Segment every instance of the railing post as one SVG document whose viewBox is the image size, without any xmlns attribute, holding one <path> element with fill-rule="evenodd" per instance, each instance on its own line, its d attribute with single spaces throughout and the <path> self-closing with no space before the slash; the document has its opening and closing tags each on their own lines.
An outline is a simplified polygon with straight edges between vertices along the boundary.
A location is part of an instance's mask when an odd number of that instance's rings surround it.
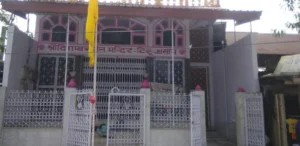
<svg viewBox="0 0 300 146">
<path fill-rule="evenodd" d="M 145 127 L 144 136 L 145 146 L 149 146 L 151 145 L 150 140 L 151 142 L 150 123 L 151 125 L 150 120 L 150 109 L 151 97 L 151 93 L 148 82 L 147 80 L 144 80 L 142 84 L 142 86 L 140 92 L 140 93 L 145 95 L 145 116 L 144 114 L 145 118 L 145 122 L 144 120 Z"/>
<path fill-rule="evenodd" d="M 5 103 L 6 91 L 7 93 L 6 87 L 0 87 L 0 145 L 4 144 L 3 143 L 3 131 L 2 131 L 4 116 L 4 109 Z"/>
<path fill-rule="evenodd" d="M 64 100 L 63 111 L 63 131 L 62 142 L 61 146 L 65 146 L 67 141 L 68 130 L 69 116 L 69 112 L 70 100 L 70 96 L 71 98 L 70 94 L 76 92 L 76 88 L 65 88 Z"/>
</svg>

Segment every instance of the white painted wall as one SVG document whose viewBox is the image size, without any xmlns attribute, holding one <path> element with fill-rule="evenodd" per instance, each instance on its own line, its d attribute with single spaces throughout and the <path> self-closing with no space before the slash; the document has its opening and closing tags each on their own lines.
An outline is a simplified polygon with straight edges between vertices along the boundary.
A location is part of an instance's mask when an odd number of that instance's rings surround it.
<svg viewBox="0 0 300 146">
<path fill-rule="evenodd" d="M 3 128 L 3 134 L 2 132 L 3 140 L 1 146 L 61 146 L 62 136 L 62 129 L 48 128 L 43 129 L 41 128 L 28 128 L 24 129 L 20 128 Z"/>
<path fill-rule="evenodd" d="M 216 130 L 233 141 L 236 141 L 235 118 L 235 93 L 239 87 L 243 87 L 247 92 L 258 92 L 259 90 L 257 61 L 256 50 L 251 44 L 254 43 L 252 37 L 249 35 L 224 49 L 223 50 L 212 53 L 213 82 L 214 93 L 215 115 Z"/>
<path fill-rule="evenodd" d="M 151 129 L 151 146 L 190 146 L 191 139 L 190 138 L 190 130 L 188 129 Z"/>
<path fill-rule="evenodd" d="M 22 78 L 23 66 L 26 65 L 26 62 L 28 56 L 29 58 L 29 65 L 33 68 L 35 68 L 36 64 L 37 52 L 36 45 L 36 41 L 33 41 L 28 35 L 21 31 L 15 26 L 10 26 L 8 29 L 8 33 L 7 44 L 5 54 L 4 68 L 3 79 L 3 85 L 5 88 L 6 86 L 8 90 L 16 89 L 20 89 L 20 79 Z M 28 54 L 29 48 L 30 50 L 29 54 L 29 57 Z"/>
</svg>

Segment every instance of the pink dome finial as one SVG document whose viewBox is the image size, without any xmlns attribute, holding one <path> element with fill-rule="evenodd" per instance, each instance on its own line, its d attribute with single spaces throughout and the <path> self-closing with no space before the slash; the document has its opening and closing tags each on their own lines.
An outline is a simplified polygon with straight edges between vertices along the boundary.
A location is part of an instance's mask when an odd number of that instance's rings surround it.
<svg viewBox="0 0 300 146">
<path fill-rule="evenodd" d="M 239 87 L 237 91 L 238 92 L 245 92 L 245 89 L 243 87 Z"/>
<path fill-rule="evenodd" d="M 68 84 L 67 87 L 72 88 L 76 88 L 76 83 L 74 78 L 72 78 Z"/>
<path fill-rule="evenodd" d="M 146 80 L 143 80 L 141 87 L 142 88 L 146 89 L 144 88 L 150 88 L 149 85 L 149 84 L 148 80 L 144 79 Z"/>
<path fill-rule="evenodd" d="M 200 85 L 197 85 L 195 88 L 196 91 L 202 91 L 202 89 Z"/>
</svg>

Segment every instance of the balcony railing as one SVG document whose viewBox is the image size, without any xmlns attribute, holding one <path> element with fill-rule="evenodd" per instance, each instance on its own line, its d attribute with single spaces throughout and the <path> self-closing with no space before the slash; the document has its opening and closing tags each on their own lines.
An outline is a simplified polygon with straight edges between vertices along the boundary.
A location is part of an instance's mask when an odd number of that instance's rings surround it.
<svg viewBox="0 0 300 146">
<path fill-rule="evenodd" d="M 99 0 L 99 4 L 102 5 L 112 5 L 121 6 L 140 7 L 165 7 L 190 8 L 194 8 L 213 7 L 219 7 L 219 0 Z M 1 1 L 20 1 L 39 2 L 44 2 L 65 3 L 70 3 L 81 4 L 86 3 L 89 1 L 87 0 L 0 0 Z"/>
</svg>

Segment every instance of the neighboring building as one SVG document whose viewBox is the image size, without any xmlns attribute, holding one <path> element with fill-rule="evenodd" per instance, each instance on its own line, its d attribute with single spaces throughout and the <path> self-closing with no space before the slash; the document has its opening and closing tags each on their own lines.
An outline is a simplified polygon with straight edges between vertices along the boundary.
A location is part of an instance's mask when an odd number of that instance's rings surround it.
<svg viewBox="0 0 300 146">
<path fill-rule="evenodd" d="M 206 94 L 206 116 L 207 129 L 215 130 L 232 141 L 236 140 L 235 127 L 234 94 L 238 87 L 243 86 L 248 92 L 259 92 L 258 83 L 255 51 L 251 46 L 240 46 L 244 43 L 251 43 L 251 37 L 247 37 L 227 47 L 230 51 L 226 53 L 213 46 L 225 40 L 225 27 L 214 24 L 217 19 L 232 19 L 240 24 L 260 19 L 261 12 L 251 11 L 232 11 L 220 8 L 218 0 L 206 0 L 205 2 L 193 1 L 161 1 L 169 5 L 158 6 L 158 1 L 145 2 L 119 1 L 111 3 L 100 2 L 97 41 L 98 47 L 97 90 L 97 126 L 106 122 L 108 105 L 108 94 L 113 87 L 117 87 L 123 90 L 136 91 L 140 89 L 145 73 L 148 73 L 148 79 L 152 83 L 172 84 L 172 64 L 171 55 L 173 41 L 175 61 L 174 65 L 175 85 L 184 93 L 190 94 L 190 90 L 194 90 L 196 85 L 200 85 Z M 22 67 L 27 64 L 37 71 L 37 77 L 31 81 L 29 89 L 41 91 L 64 91 L 66 37 L 69 38 L 68 83 L 71 79 L 70 72 L 74 71 L 78 89 L 93 89 L 93 68 L 88 67 L 87 44 L 84 37 L 85 26 L 86 4 L 82 2 L 38 1 L 8 1 L 2 0 L 2 8 L 23 17 L 27 13 L 37 13 L 36 32 L 34 40 L 29 39 L 13 26 L 9 28 L 8 53 L 4 66 L 4 77 L 3 86 L 10 90 L 24 89 L 19 83 L 18 73 L 23 71 Z M 189 106 L 185 110 L 178 105 L 178 110 L 176 115 L 181 123 L 175 129 L 186 128 L 185 124 L 190 124 Z M 151 112 L 151 117 L 168 116 L 156 106 L 157 112 Z M 186 141 L 190 141 L 190 131 L 179 131 Z M 161 125 L 153 128 L 169 128 Z M 69 32 L 66 30 L 69 17 Z M 14 54 L 10 52 L 18 52 L 23 55 Z M 173 27 L 173 40 L 172 42 L 172 27 Z M 170 123 L 163 120 L 159 122 Z M 174 3 L 179 4 L 175 7 Z"/>
<path fill-rule="evenodd" d="M 282 56 L 286 55 L 299 54 L 300 52 L 300 46 L 299 48 L 300 42 L 300 35 L 296 34 L 284 34 L 284 35 L 280 37 L 276 37 L 274 34 L 270 33 L 252 33 L 253 38 L 254 38 L 252 43 L 255 47 L 257 54 L 258 64 L 259 70 L 261 75 L 263 75 L 274 72 L 277 65 L 281 57 Z M 234 43 L 236 38 L 236 42 L 237 41 L 250 34 L 248 33 L 250 32 L 227 32 L 226 34 L 226 38 L 227 42 L 229 45 Z M 248 45 L 250 44 L 246 44 L 244 45 Z"/>
</svg>

